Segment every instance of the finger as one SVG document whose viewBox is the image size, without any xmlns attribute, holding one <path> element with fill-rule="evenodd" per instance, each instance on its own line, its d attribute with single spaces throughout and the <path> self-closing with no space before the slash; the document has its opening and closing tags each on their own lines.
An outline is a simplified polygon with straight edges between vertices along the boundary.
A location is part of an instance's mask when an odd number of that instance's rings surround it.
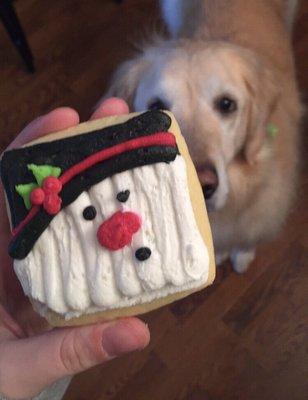
<svg viewBox="0 0 308 400">
<path fill-rule="evenodd" d="M 19 147 L 32 140 L 50 133 L 71 127 L 77 125 L 79 122 L 79 116 L 77 112 L 73 109 L 68 107 L 62 107 L 56 109 L 45 115 L 37 118 L 24 128 L 14 141 L 10 144 L 9 149 Z"/>
<path fill-rule="evenodd" d="M 97 108 L 93 114 L 90 119 L 91 120 L 97 119 L 109 116 L 127 114 L 129 113 L 129 108 L 126 102 L 123 100 L 119 98 L 114 97 L 109 99 L 105 100 L 99 104 Z"/>
<path fill-rule="evenodd" d="M 40 336 L 8 342 L 0 344 L 0 392 L 11 397 L 27 397 L 34 396 L 55 381 L 66 376 L 72 375 L 109 360 L 122 354 L 144 348 L 149 342 L 149 332 L 147 326 L 137 318 L 128 318 L 112 322 L 75 328 L 56 329 L 50 332 Z M 27 387 L 27 393 L 24 392 Z"/>
<path fill-rule="evenodd" d="M 0 338 L 5 338 L 3 337 L 10 338 L 21 338 L 25 337 L 25 335 L 22 329 L 7 312 L 4 307 L 0 303 Z"/>
</svg>

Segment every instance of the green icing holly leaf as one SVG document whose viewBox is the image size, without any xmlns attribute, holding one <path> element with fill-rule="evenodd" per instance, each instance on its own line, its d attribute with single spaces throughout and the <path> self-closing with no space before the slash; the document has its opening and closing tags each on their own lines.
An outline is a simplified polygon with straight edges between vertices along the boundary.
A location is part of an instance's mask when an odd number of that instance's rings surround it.
<svg viewBox="0 0 308 400">
<path fill-rule="evenodd" d="M 275 124 L 271 123 L 270 122 L 267 126 L 267 132 L 269 136 L 270 137 L 274 139 L 278 134 L 279 133 L 279 129 Z"/>
<path fill-rule="evenodd" d="M 33 189 L 37 188 L 39 186 L 35 183 L 31 183 L 27 184 L 24 184 L 16 185 L 15 188 L 18 194 L 23 198 L 25 206 L 27 210 L 31 209 L 30 195 Z"/>
<path fill-rule="evenodd" d="M 53 176 L 57 178 L 61 175 L 61 168 L 48 165 L 40 165 L 30 164 L 26 167 L 32 172 L 37 182 L 38 183 L 20 184 L 15 186 L 15 189 L 19 195 L 23 198 L 25 206 L 27 210 L 31 209 L 31 204 L 30 197 L 32 190 L 38 187 L 42 186 L 44 179 L 50 176 Z"/>
<path fill-rule="evenodd" d="M 27 167 L 33 174 L 39 186 L 42 186 L 42 183 L 45 178 L 49 176 L 53 176 L 57 178 L 60 176 L 61 172 L 61 168 L 48 165 L 41 165 L 29 164 Z"/>
</svg>

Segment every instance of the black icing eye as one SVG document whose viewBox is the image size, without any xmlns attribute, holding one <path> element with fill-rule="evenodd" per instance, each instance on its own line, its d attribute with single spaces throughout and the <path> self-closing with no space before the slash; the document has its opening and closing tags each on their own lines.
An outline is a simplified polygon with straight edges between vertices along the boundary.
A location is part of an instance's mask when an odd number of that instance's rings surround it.
<svg viewBox="0 0 308 400">
<path fill-rule="evenodd" d="M 150 248 L 146 247 L 140 247 L 135 253 L 136 258 L 140 261 L 144 261 L 151 257 L 151 252 Z"/>
<path fill-rule="evenodd" d="M 153 100 L 148 103 L 148 109 L 151 110 L 168 110 L 169 108 L 168 104 L 162 100 L 158 98 L 154 100 Z"/>
<path fill-rule="evenodd" d="M 83 211 L 83 216 L 85 220 L 94 220 L 96 216 L 97 212 L 94 206 L 87 206 Z"/>
<path fill-rule="evenodd" d="M 130 193 L 130 191 L 128 190 L 124 190 L 126 191 L 122 191 L 117 194 L 117 200 L 122 203 L 126 202 L 128 200 Z"/>
<path fill-rule="evenodd" d="M 226 95 L 218 97 L 215 101 L 215 105 L 214 103 L 215 108 L 220 114 L 224 115 L 228 115 L 236 111 L 237 109 L 237 102 L 229 96 Z"/>
</svg>

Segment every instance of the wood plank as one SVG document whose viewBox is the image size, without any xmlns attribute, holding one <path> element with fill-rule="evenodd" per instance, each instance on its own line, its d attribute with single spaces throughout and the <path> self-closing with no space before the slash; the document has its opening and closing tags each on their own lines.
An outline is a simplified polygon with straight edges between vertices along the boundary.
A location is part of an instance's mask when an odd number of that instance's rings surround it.
<svg viewBox="0 0 308 400">
<path fill-rule="evenodd" d="M 298 189 L 298 199 L 283 230 L 273 243 L 259 247 L 257 260 L 245 275 L 239 276 L 234 273 L 229 263 L 220 268 L 214 285 L 209 289 L 142 317 L 149 325 L 152 337 L 149 348 L 92 369 L 75 377 L 66 395 L 65 400 L 256 400 L 305 400 L 308 396 L 308 311 L 308 234 L 308 136 L 303 134 L 302 151 L 302 174 Z M 16 0 L 14 4 L 21 19 L 35 56 L 37 71 L 33 76 L 25 72 L 22 63 L 0 24 L 0 145 L 2 150 L 25 124 L 37 116 L 61 105 L 71 105 L 77 109 L 82 119 L 86 119 L 107 86 L 111 75 L 117 65 L 133 53 L 133 42 L 139 43 L 152 31 L 160 30 L 157 0 L 125 0 L 120 6 L 111 0 L 53 0 Z M 294 37 L 299 83 L 304 99 L 308 99 L 308 48 L 308 2 L 302 2 Z M 308 125 L 307 119 L 303 124 L 303 131 Z"/>
</svg>

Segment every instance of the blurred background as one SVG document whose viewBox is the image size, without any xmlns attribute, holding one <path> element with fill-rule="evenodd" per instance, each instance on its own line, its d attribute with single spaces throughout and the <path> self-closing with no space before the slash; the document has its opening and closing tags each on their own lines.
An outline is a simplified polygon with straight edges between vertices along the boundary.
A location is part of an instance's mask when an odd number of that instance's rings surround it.
<svg viewBox="0 0 308 400">
<path fill-rule="evenodd" d="M 212 399 L 303 400 L 308 398 L 308 222 L 308 179 L 307 120 L 303 122 L 302 169 L 298 200 L 283 231 L 274 243 L 261 247 L 257 259 L 245 275 L 236 275 L 228 263 L 219 269 L 215 284 L 209 289 L 142 317 L 150 326 L 153 341 L 147 350 L 114 361 L 103 367 L 97 367 L 74 378 L 64 400 L 207 400 Z M 59 106 L 72 106 L 79 112 L 83 120 L 87 119 L 107 87 L 111 74 L 119 63 L 134 53 L 134 43 L 140 43 L 153 32 L 162 29 L 156 0 L 51 0 L 15 0 L 13 4 L 34 57 L 35 74 L 27 72 L 26 64 L 18 53 L 0 20 L 0 145 L 2 151 L 21 129 L 34 118 Z M 308 0 L 303 0 L 293 34 L 299 84 L 304 102 L 308 101 Z M 23 53 L 30 70 L 32 59 Z M 22 44 L 15 39 L 15 45 L 20 48 Z M 0 0 L 0 12 L 5 2 Z"/>
</svg>

